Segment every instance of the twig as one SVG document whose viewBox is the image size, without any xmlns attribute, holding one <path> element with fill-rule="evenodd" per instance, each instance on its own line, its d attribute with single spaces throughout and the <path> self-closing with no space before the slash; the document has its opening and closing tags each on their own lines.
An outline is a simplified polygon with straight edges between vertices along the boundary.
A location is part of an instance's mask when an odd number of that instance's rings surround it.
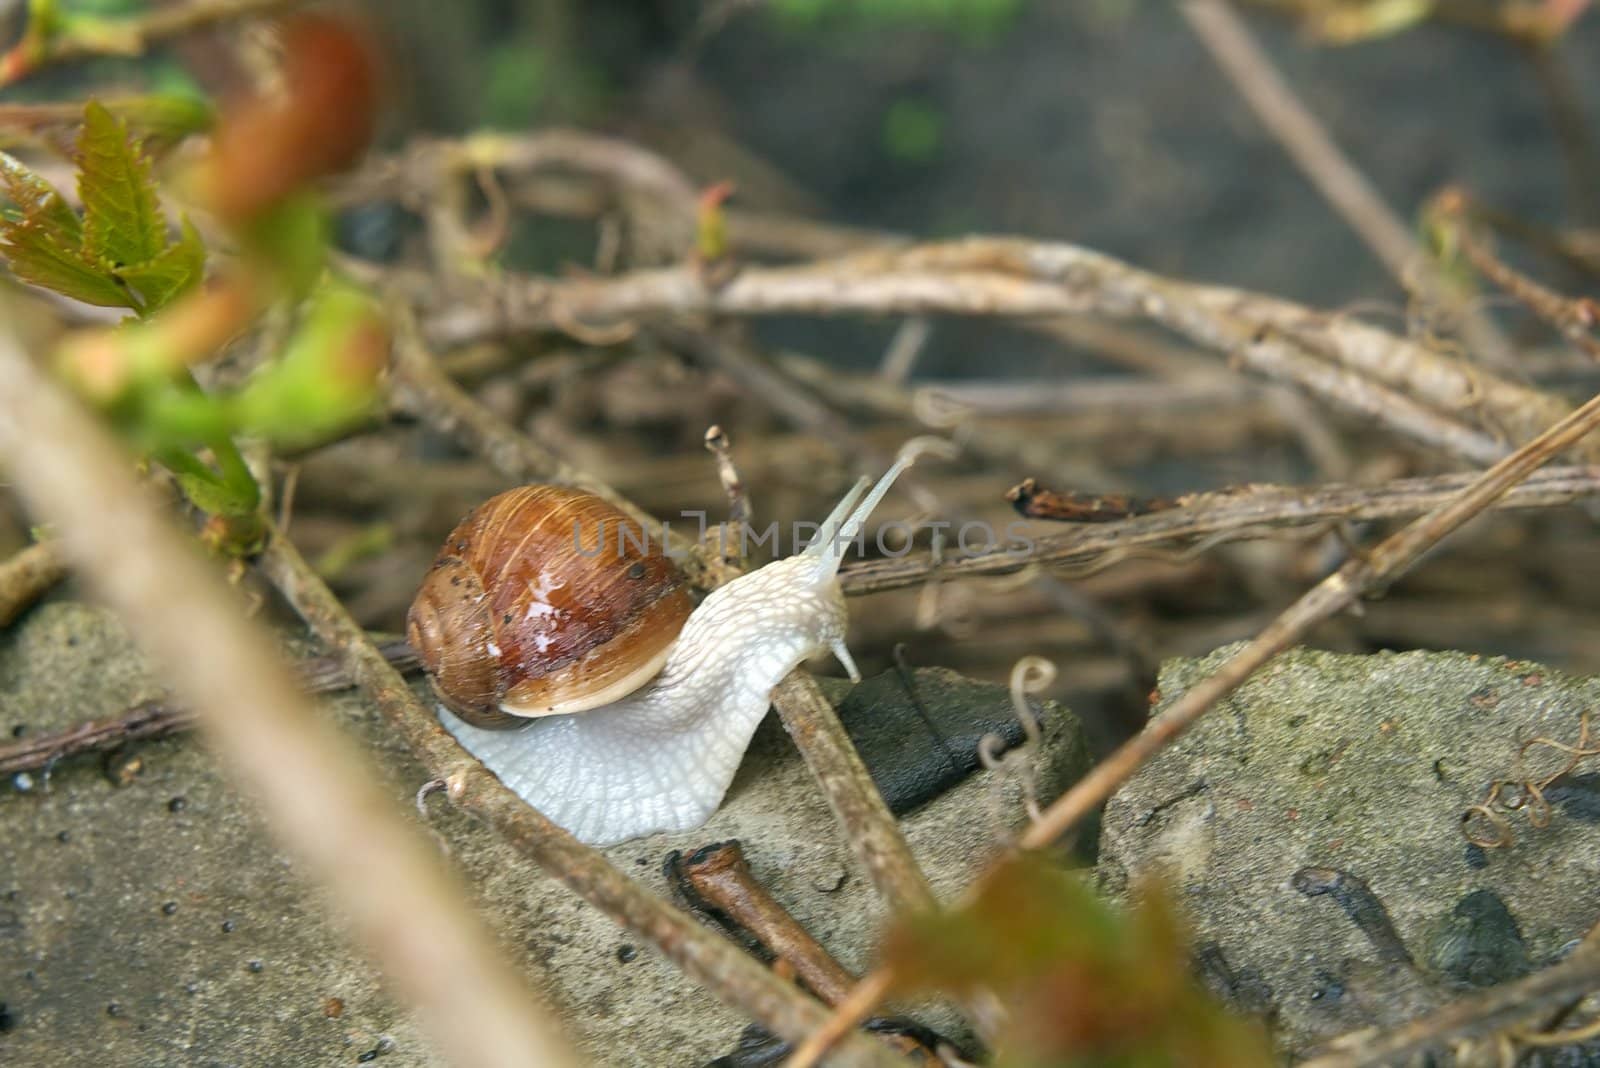
<svg viewBox="0 0 1600 1068">
<path fill-rule="evenodd" d="M 678 874 L 699 903 L 715 908 L 761 942 L 773 955 L 793 967 L 796 977 L 829 1006 L 843 1000 L 856 980 L 768 892 L 751 872 L 737 839 L 704 847 L 687 856 L 674 853 L 668 859 L 668 871 Z"/>
<path fill-rule="evenodd" d="M 0 627 L 7 626 L 24 610 L 63 578 L 66 573 L 66 562 L 57 544 L 51 539 L 28 546 L 0 564 Z"/>
<path fill-rule="evenodd" d="M 473 1065 L 576 1064 L 533 994 L 496 953 L 494 942 L 466 904 L 472 897 L 441 867 L 436 847 L 400 818 L 363 758 L 300 694 L 265 635 L 245 618 L 235 595 L 168 522 L 131 475 L 133 463 L 108 435 L 30 363 L 11 336 L 0 336 L 0 453 L 20 495 L 39 518 L 55 522 L 63 549 L 158 663 L 174 688 L 199 714 L 219 752 L 257 799 L 279 839 L 300 858 L 309 874 L 324 883 L 399 995 L 419 1008 L 423 1023 L 446 1057 Z"/>
<path fill-rule="evenodd" d="M 1177 507 L 1112 522 L 1077 526 L 1033 538 L 1026 552 L 1011 546 L 937 560 L 927 554 L 849 563 L 840 576 L 847 594 L 860 595 L 915 585 L 934 577 L 955 578 L 1010 574 L 1033 565 L 1066 566 L 1106 563 L 1158 547 L 1200 543 L 1207 547 L 1227 541 L 1267 537 L 1283 527 L 1314 525 L 1334 520 L 1359 521 L 1412 517 L 1438 507 L 1470 484 L 1473 475 L 1456 474 L 1391 481 L 1372 486 L 1330 485 L 1303 488 L 1263 485 L 1180 498 Z M 1531 477 L 1491 506 L 1499 510 L 1550 507 L 1600 495 L 1600 466 L 1550 468 Z"/>
<path fill-rule="evenodd" d="M 369 641 L 328 588 L 288 541 L 275 536 L 261 560 L 262 570 L 331 653 L 342 658 L 349 673 L 432 778 L 445 781 L 450 802 L 486 822 L 518 850 L 608 916 L 658 948 L 691 979 L 781 1037 L 796 1042 L 824 1019 L 823 1007 L 619 871 L 597 851 L 580 843 L 512 792 L 458 744 Z M 886 1067 L 902 1063 L 880 1045 L 854 1035 L 848 1050 L 841 1049 L 843 1063 Z"/>
<path fill-rule="evenodd" d="M 936 905 L 933 894 L 898 826 L 834 710 L 812 677 L 798 670 L 784 679 L 774 691 L 772 702 L 844 830 L 848 842 L 881 895 L 894 912 L 926 911 Z"/>
<path fill-rule="evenodd" d="M 1376 1068 L 1381 1065 L 1404 1063 L 1414 1054 L 1455 1041 L 1494 1033 L 1542 1014 L 1600 988 L 1600 952 L 1585 943 L 1563 961 L 1527 977 L 1463 997 L 1442 1008 L 1389 1031 L 1374 1032 L 1370 1029 L 1335 1041 L 1333 1050 L 1300 1062 L 1296 1068 Z"/>
<path fill-rule="evenodd" d="M 28 736 L 0 747 L 0 775 L 49 768 L 64 759 L 84 753 L 113 749 L 134 741 L 152 739 L 195 728 L 198 718 L 189 710 L 159 699 L 138 703 L 115 717 L 87 721 L 67 730 Z M 354 685 L 340 661 L 331 657 L 315 657 L 295 666 L 305 692 L 315 694 L 335 691 Z M 383 656 L 399 670 L 408 673 L 418 667 L 415 652 L 402 641 L 389 641 L 378 646 Z"/>
<path fill-rule="evenodd" d="M 36 35 L 31 32 L 10 52 L 0 58 L 0 85 L 10 84 L 47 66 L 105 56 L 139 56 L 156 43 L 228 22 L 272 15 L 298 6 L 304 0 L 194 0 L 190 3 L 161 6 L 131 18 L 80 20 L 59 32 Z"/>
<path fill-rule="evenodd" d="M 1423 414 L 1475 415 L 1486 427 L 1523 441 L 1571 410 L 1564 400 L 1504 379 L 1353 318 L 1325 313 L 1248 291 L 1167 279 L 1078 246 L 998 238 L 971 239 L 868 252 L 786 268 L 747 266 L 724 286 L 709 287 L 688 267 L 645 270 L 607 279 L 521 279 L 496 294 L 486 286 L 483 302 L 455 301 L 425 317 L 424 331 L 434 345 L 455 345 L 509 332 L 559 330 L 562 315 L 599 323 L 669 315 L 882 314 L 938 313 L 1019 317 L 1094 315 L 1147 319 L 1272 377 L 1291 377 L 1309 360 L 1333 361 L 1371 388 L 1350 396 L 1351 376 L 1308 376 L 1303 383 L 1325 397 L 1371 415 L 1381 415 L 1397 396 L 1413 408 L 1392 421 L 1394 428 L 1427 444 L 1458 449 L 1477 463 L 1486 460 L 1482 441 L 1440 440 L 1417 423 Z M 1600 443 L 1585 446 L 1585 456 L 1600 458 Z"/>
<path fill-rule="evenodd" d="M 1178 5 L 1179 12 L 1251 109 L 1304 174 L 1396 279 L 1403 280 L 1419 251 L 1409 229 L 1396 217 L 1365 176 L 1349 160 L 1283 78 L 1243 22 L 1223 0 L 1186 0 Z"/>
<path fill-rule="evenodd" d="M 1434 205 L 1439 213 L 1453 222 L 1452 236 L 1463 254 L 1476 270 L 1557 330 L 1562 336 L 1582 349 L 1590 358 L 1600 360 L 1600 341 L 1591 333 L 1600 319 L 1600 304 L 1589 298 L 1569 298 L 1529 278 L 1502 261 L 1472 227 L 1467 218 L 1470 208 L 1470 199 L 1458 190 L 1447 190 L 1435 198 Z"/>
</svg>

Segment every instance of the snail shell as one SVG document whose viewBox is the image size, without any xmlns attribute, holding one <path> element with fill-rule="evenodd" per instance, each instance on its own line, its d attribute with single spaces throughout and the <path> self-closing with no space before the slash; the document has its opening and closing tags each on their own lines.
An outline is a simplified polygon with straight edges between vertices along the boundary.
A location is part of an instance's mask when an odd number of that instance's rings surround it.
<svg viewBox="0 0 1600 1068">
<path fill-rule="evenodd" d="M 520 726 L 524 718 L 579 712 L 606 705 L 635 690 L 659 672 L 693 607 L 678 571 L 655 538 L 645 537 L 636 520 L 592 493 L 563 487 L 536 484 L 507 491 L 480 505 L 453 530 L 433 564 L 408 613 L 407 634 L 443 703 L 469 724 L 494 730 Z"/>
</svg>

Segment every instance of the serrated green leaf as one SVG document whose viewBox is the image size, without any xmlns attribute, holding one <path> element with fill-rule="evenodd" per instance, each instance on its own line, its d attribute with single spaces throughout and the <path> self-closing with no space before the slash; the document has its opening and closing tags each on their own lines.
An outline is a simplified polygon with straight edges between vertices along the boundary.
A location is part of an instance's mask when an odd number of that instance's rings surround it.
<svg viewBox="0 0 1600 1068">
<path fill-rule="evenodd" d="M 161 309 L 202 279 L 204 271 L 205 249 L 198 230 L 184 217 L 180 239 L 154 258 L 144 263 L 118 269 L 114 274 L 136 293 L 142 304 L 141 315 L 147 316 Z"/>
<path fill-rule="evenodd" d="M 124 307 L 132 303 L 128 294 L 119 284 L 83 260 L 79 252 L 82 233 L 78 217 L 54 187 L 13 157 L 0 152 L 0 186 L 14 207 L 0 215 L 0 246 L 16 278 L 88 303 L 104 306 Z"/>
<path fill-rule="evenodd" d="M 81 237 L 81 223 L 72 208 L 52 185 L 14 157 L 0 151 L 0 183 L 23 221 L 39 225 L 66 247 L 76 247 Z"/>
<path fill-rule="evenodd" d="M 142 264 L 158 257 L 167 246 L 166 228 L 149 162 L 131 140 L 125 123 L 94 99 L 85 106 L 85 123 L 80 135 L 77 155 L 79 196 L 84 206 L 84 258 L 113 268 Z"/>
<path fill-rule="evenodd" d="M 7 222 L 0 231 L 0 244 L 13 274 L 19 279 L 89 304 L 110 307 L 131 307 L 135 303 L 131 294 L 114 280 L 82 261 L 75 250 L 63 247 L 48 233 L 34 224 Z"/>
</svg>

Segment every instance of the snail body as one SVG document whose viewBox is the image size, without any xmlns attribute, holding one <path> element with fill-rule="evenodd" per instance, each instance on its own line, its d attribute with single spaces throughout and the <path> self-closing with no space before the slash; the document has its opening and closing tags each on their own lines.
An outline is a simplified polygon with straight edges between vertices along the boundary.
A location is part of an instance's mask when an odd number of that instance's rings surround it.
<svg viewBox="0 0 1600 1068">
<path fill-rule="evenodd" d="M 590 634 L 612 634 L 597 650 L 566 645 L 553 668 L 530 658 L 538 638 L 525 639 L 514 655 L 493 633 L 519 620 L 506 603 L 524 603 L 525 622 L 551 626 L 565 621 L 549 603 L 553 579 L 541 580 L 539 567 L 520 563 L 517 549 L 476 554 L 469 538 L 452 536 L 412 609 L 407 629 L 441 698 L 440 719 L 457 740 L 529 804 L 588 844 L 605 845 L 652 833 L 698 827 L 718 808 L 778 682 L 805 659 L 830 649 L 855 681 L 860 677 L 844 643 L 848 614 L 837 576 L 843 554 L 881 498 L 916 454 L 908 452 L 870 490 L 862 479 L 822 524 L 822 535 L 800 554 L 770 563 L 714 590 L 677 625 L 678 597 L 687 598 L 645 553 L 562 562 L 594 566 L 610 582 L 634 587 L 621 601 L 624 619 L 588 623 Z M 651 645 L 667 633 L 664 652 L 608 649 L 619 635 Z M 600 679 L 601 701 L 562 686 L 585 674 Z M 489 582 L 460 573 L 474 557 L 497 562 Z M 544 600 L 516 601 L 526 591 L 497 588 L 501 576 L 546 592 Z M 540 540 L 480 520 L 475 528 L 529 543 Z M 522 674 L 558 678 L 530 700 Z M 455 660 L 488 654 L 499 676 L 480 666 L 464 668 Z M 502 507 L 498 497 L 465 520 L 458 532 Z M 464 639 L 448 632 L 457 612 L 471 621 Z M 612 671 L 603 662 L 609 651 L 620 654 L 628 669 Z M 618 695 L 618 679 L 639 679 L 637 688 Z M 448 680 L 472 679 L 464 690 L 447 691 Z M 569 545 L 573 537 L 572 519 L 564 514 Z M 452 643 L 478 642 L 477 653 Z M 568 601 L 576 614 L 590 606 Z"/>
</svg>

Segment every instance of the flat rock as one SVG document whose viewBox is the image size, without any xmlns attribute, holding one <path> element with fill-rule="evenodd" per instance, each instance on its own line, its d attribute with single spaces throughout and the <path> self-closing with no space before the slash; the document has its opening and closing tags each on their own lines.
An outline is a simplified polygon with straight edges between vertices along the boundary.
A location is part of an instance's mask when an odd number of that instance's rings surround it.
<svg viewBox="0 0 1600 1068">
<path fill-rule="evenodd" d="M 349 947 L 317 896 L 222 775 L 198 738 L 186 735 L 145 743 L 127 752 L 143 769 L 121 786 L 98 757 L 75 758 L 53 771 L 0 786 L 0 1061 L 9 1064 L 349 1065 L 375 1050 L 377 1065 L 437 1065 L 408 1015 L 385 995 L 375 972 Z M 435 800 L 429 819 L 513 958 L 524 965 L 584 1051 L 598 1064 L 698 1065 L 733 1049 L 745 1020 L 688 983 L 671 965 L 524 861 L 488 830 Z M 753 870 L 779 900 L 850 969 L 866 968 L 884 914 L 782 728 L 770 720 L 762 728 L 722 810 L 700 830 L 625 843 L 606 851 L 613 862 L 659 893 L 667 892 L 661 865 L 667 853 L 730 838 L 742 839 Z M 0 636 L 0 731 L 44 732 L 110 714 L 161 692 L 115 622 L 96 609 L 68 601 L 42 605 Z M 906 816 L 903 828 L 939 894 L 951 896 L 972 877 L 1021 819 L 1015 785 L 981 772 Z M 367 747 L 404 812 L 425 775 L 362 700 L 348 694 L 329 701 L 329 711 Z M 1087 759 L 1075 717 L 1048 705 L 1040 790 L 1054 792 L 1081 771 Z M 1010 710 L 1005 688 L 938 672 L 917 674 L 924 704 L 941 705 L 952 694 L 983 702 L 989 720 Z M 954 1026 L 935 1006 L 918 1015 L 935 1027 Z"/>
<path fill-rule="evenodd" d="M 1600 767 L 1583 763 L 1548 787 L 1549 820 L 1540 827 L 1527 810 L 1504 813 L 1510 844 L 1488 849 L 1469 843 L 1466 830 L 1487 839 L 1490 825 L 1462 817 L 1499 779 L 1540 779 L 1565 767 L 1567 755 L 1539 744 L 1518 758 L 1525 742 L 1542 736 L 1574 746 L 1585 713 L 1600 706 L 1600 680 L 1570 678 L 1536 664 L 1452 653 L 1343 655 L 1297 649 L 1274 660 L 1139 773 L 1111 800 L 1103 820 L 1099 875 L 1105 888 L 1121 893 L 1139 876 L 1160 872 L 1176 885 L 1195 936 L 1203 972 L 1241 1008 L 1269 1013 L 1284 1048 L 1301 1052 L 1350 1029 L 1394 1024 L 1473 988 L 1510 979 L 1559 958 L 1600 916 Z M 1225 648 L 1204 659 L 1171 661 L 1162 670 L 1157 714 L 1230 654 Z"/>
</svg>

